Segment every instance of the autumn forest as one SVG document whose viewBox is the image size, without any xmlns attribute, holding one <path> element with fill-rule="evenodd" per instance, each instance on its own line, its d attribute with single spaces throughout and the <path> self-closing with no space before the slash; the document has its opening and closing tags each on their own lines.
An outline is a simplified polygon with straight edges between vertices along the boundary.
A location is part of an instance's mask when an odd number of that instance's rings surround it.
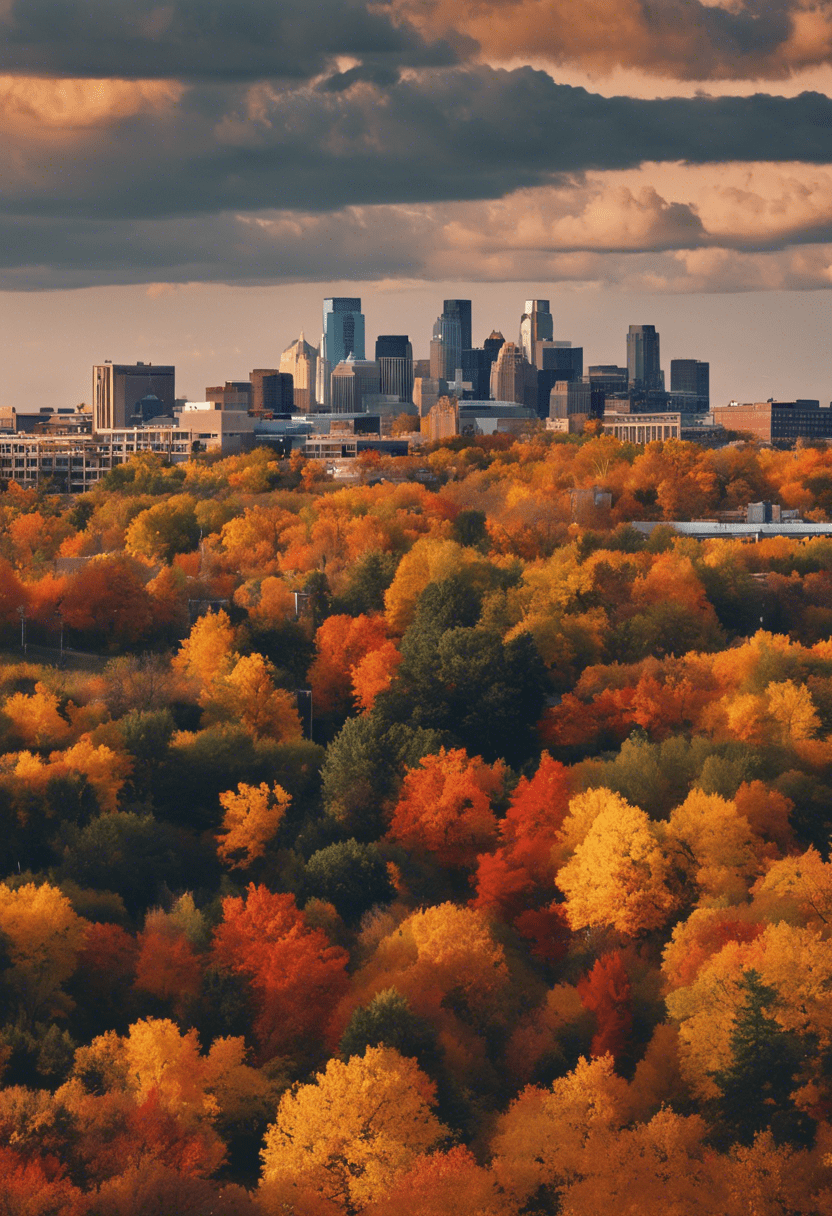
<svg viewBox="0 0 832 1216">
<path fill-rule="evenodd" d="M 447 440 L 406 459 L 361 455 L 350 484 L 336 482 L 321 463 L 262 450 L 221 460 L 205 455 L 174 467 L 147 453 L 112 471 L 95 491 L 73 498 L 9 485 L 0 508 L 0 1216 L 832 1216 L 832 538 L 694 541 L 663 525 L 772 500 L 816 522 L 832 519 L 832 448 L 768 451 L 748 442 L 713 451 L 673 440 L 637 448 L 611 438 L 540 435 Z M 611 507 L 576 507 L 596 485 L 611 494 Z M 647 538 L 632 520 L 659 522 Z"/>
</svg>

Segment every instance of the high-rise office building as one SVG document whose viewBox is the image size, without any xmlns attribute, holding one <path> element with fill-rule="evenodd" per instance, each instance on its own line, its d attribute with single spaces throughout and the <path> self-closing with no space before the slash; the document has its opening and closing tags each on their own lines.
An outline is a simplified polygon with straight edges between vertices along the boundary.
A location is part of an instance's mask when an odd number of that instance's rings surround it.
<svg viewBox="0 0 832 1216">
<path fill-rule="evenodd" d="M 497 401 L 512 402 L 529 406 L 535 410 L 537 406 L 537 372 L 526 360 L 519 346 L 511 342 L 505 342 L 491 371 L 491 398 Z"/>
<path fill-rule="evenodd" d="M 566 373 L 561 379 L 581 378 L 583 374 L 583 347 L 572 347 L 571 341 L 560 341 L 541 340 L 536 343 L 534 365 L 540 370 L 560 370 Z"/>
<path fill-rule="evenodd" d="M 331 380 L 332 366 L 325 354 L 326 350 L 326 334 L 322 333 L 316 370 L 316 401 L 321 410 L 325 412 L 331 408 Z"/>
<path fill-rule="evenodd" d="M 359 360 L 349 355 L 346 360 L 340 363 L 333 369 L 331 381 L 331 413 L 357 413 L 366 412 L 365 397 L 378 395 L 380 390 L 380 373 L 378 364 L 374 361 Z"/>
<path fill-rule="evenodd" d="M 660 344 L 659 335 L 653 325 L 630 325 L 627 337 L 627 359 L 629 388 L 646 391 L 660 391 L 664 389 L 660 365 Z"/>
<path fill-rule="evenodd" d="M 124 365 L 106 362 L 93 367 L 93 431 L 99 431 L 125 428 L 133 417 L 144 413 L 137 408 L 142 400 L 149 397 L 156 397 L 163 407 L 158 413 L 172 415 L 175 403 L 175 367 L 141 363 Z"/>
<path fill-rule="evenodd" d="M 250 372 L 251 392 L 251 409 L 255 414 L 270 413 L 285 413 L 294 411 L 293 381 L 292 376 L 274 369 L 255 369 Z"/>
<path fill-rule="evenodd" d="M 380 392 L 384 395 L 397 396 L 402 403 L 412 401 L 414 379 L 412 346 L 407 335 L 382 335 L 377 338 L 375 346 L 375 359 L 379 366 L 380 376 Z"/>
<path fill-rule="evenodd" d="M 700 398 L 709 398 L 709 363 L 693 359 L 675 359 L 670 362 L 671 385 L 670 389 L 671 393 L 679 393 L 691 395 Z"/>
<path fill-rule="evenodd" d="M 316 402 L 316 375 L 317 351 L 305 339 L 302 329 L 299 338 L 284 350 L 281 356 L 279 369 L 280 373 L 292 375 L 294 404 L 296 409 L 304 413 L 313 409 Z"/>
<path fill-rule="evenodd" d="M 493 361 L 491 353 L 483 348 L 473 348 L 462 351 L 462 364 L 463 380 L 472 384 L 472 390 L 464 392 L 464 396 L 474 400 L 482 401 L 488 399 L 490 394 L 490 380 Z"/>
<path fill-rule="evenodd" d="M 539 343 L 553 341 L 553 318 L 550 312 L 549 300 L 527 300 L 520 324 L 520 345 L 527 362 L 535 366 L 540 366 L 537 360 L 537 348 Z"/>
<path fill-rule="evenodd" d="M 472 349 L 472 321 L 471 300 L 458 299 L 444 300 L 443 311 L 443 316 L 449 320 L 455 320 L 459 322 L 460 330 L 460 350 Z"/>
<path fill-rule="evenodd" d="M 593 365 L 588 368 L 589 381 L 593 389 L 601 390 L 605 393 L 611 395 L 615 394 L 619 395 L 628 393 L 628 368 L 615 365 Z"/>
<path fill-rule="evenodd" d="M 433 328 L 431 340 L 429 347 L 429 370 L 430 378 L 442 380 L 446 379 L 446 349 L 442 334 L 442 327 L 441 318 L 437 318 Z"/>
<path fill-rule="evenodd" d="M 436 378 L 451 380 L 455 378 L 457 369 L 462 368 L 462 329 L 459 316 L 443 313 L 437 320 L 434 326 L 430 349 L 431 355 L 431 374 Z"/>
<path fill-rule="evenodd" d="M 549 408 L 546 416 L 553 418 L 567 418 L 577 415 L 584 415 L 588 417 L 591 413 L 591 389 L 589 384 L 582 381 L 562 380 L 555 383 L 550 392 Z"/>
<path fill-rule="evenodd" d="M 549 410 L 551 391 L 558 382 L 577 382 L 583 379 L 583 347 L 573 347 L 568 343 L 556 343 L 545 340 L 538 343 L 536 349 L 537 384 L 538 388 L 536 409 L 540 418 L 550 417 Z"/>
<path fill-rule="evenodd" d="M 323 335 L 326 349 L 319 352 L 329 363 L 331 368 L 344 361 L 352 354 L 356 360 L 365 360 L 365 327 L 360 298 L 348 297 L 325 298 L 323 306 Z"/>
<path fill-rule="evenodd" d="M 498 331 L 492 331 L 488 338 L 485 339 L 483 347 L 489 355 L 492 365 L 496 360 L 505 342 L 503 335 Z"/>
</svg>

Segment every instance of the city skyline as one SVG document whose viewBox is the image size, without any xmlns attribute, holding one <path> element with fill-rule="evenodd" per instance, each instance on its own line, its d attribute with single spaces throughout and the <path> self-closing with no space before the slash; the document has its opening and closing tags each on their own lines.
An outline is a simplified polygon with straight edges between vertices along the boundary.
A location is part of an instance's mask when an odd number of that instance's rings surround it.
<svg viewBox="0 0 832 1216">
<path fill-rule="evenodd" d="M 304 331 L 309 341 L 319 325 L 323 293 L 316 283 L 299 288 L 214 288 L 204 285 L 150 292 L 138 287 L 122 290 L 120 308 L 101 308 L 102 289 L 71 293 L 75 306 L 67 312 L 65 292 L 0 296 L 0 343 L 8 392 L 35 408 L 76 404 L 90 398 L 89 366 L 105 361 L 170 363 L 177 366 L 177 392 L 194 400 L 203 399 L 205 386 L 248 377 L 251 367 L 277 366 L 282 351 Z M 709 297 L 708 308 L 692 315 L 683 298 L 655 296 L 597 297 L 588 293 L 550 289 L 555 338 L 584 347 L 584 367 L 608 362 L 626 366 L 626 337 L 629 324 L 654 324 L 661 335 L 662 365 L 669 379 L 671 359 L 694 358 L 711 363 L 711 401 L 819 398 L 826 405 L 832 397 L 832 380 L 826 366 L 827 323 L 804 299 L 794 335 L 789 334 L 790 359 L 784 362 L 777 344 L 783 342 L 781 296 L 774 292 L 752 298 L 746 295 Z M 371 284 L 332 285 L 332 291 L 361 297 L 370 349 L 379 333 L 408 333 L 417 359 L 427 357 L 433 321 L 443 302 L 433 283 L 379 292 Z M 526 295 L 522 284 L 510 295 L 494 285 L 454 284 L 457 296 L 473 300 L 473 340 L 477 346 L 495 328 L 516 343 Z M 544 283 L 530 283 L 527 296 L 543 295 Z M 16 331 L 28 327 L 28 338 L 21 343 Z M 213 311 L 218 292 L 223 306 L 219 314 Z"/>
<path fill-rule="evenodd" d="M 270 365 L 301 329 L 318 344 L 321 299 L 331 293 L 364 298 L 370 332 L 428 332 L 447 298 L 493 300 L 489 321 L 515 339 L 514 313 L 527 298 L 551 299 L 558 332 L 584 344 L 589 362 L 623 361 L 607 325 L 651 324 L 668 333 L 684 308 L 690 330 L 715 342 L 673 345 L 672 356 L 708 358 L 714 368 L 713 397 L 806 394 L 829 399 L 821 353 L 828 336 L 832 258 L 832 12 L 804 1 L 598 0 L 576 7 L 575 0 L 389 0 L 326 0 L 307 8 L 293 0 L 193 3 L 82 4 L 79 0 L 17 0 L 0 5 L 0 143 L 5 169 L 0 214 L 0 310 L 8 352 L 37 350 L 38 375 L 53 382 L 68 364 L 54 349 L 84 350 L 84 365 L 104 358 L 188 361 L 188 350 L 228 350 L 250 333 L 256 307 L 267 302 L 276 341 L 246 352 L 240 363 Z M 774 307 L 800 384 L 783 383 L 767 355 L 775 338 Z M 210 355 L 195 359 L 190 392 L 240 370 Z M 10 392 L 27 391 L 23 380 L 5 367 Z M 124 318 L 122 342 L 109 338 L 113 317 Z M 767 384 L 752 379 L 771 365 Z M 74 372 L 65 391 L 78 397 Z M 170 291 L 179 308 L 161 307 Z"/>
</svg>

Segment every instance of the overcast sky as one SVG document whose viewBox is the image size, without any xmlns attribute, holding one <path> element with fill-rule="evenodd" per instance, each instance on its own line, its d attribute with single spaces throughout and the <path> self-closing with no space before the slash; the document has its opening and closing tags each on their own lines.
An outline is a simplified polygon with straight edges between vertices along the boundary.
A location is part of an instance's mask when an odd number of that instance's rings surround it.
<svg viewBox="0 0 832 1216">
<path fill-rule="evenodd" d="M 206 385 L 272 364 L 300 328 L 317 344 L 323 295 L 355 293 L 364 299 L 368 333 L 408 332 L 423 356 L 443 296 L 471 296 L 477 342 L 495 327 L 514 339 L 526 296 L 550 297 L 557 336 L 584 345 L 586 362 L 622 362 L 628 323 L 657 324 L 665 369 L 674 356 L 711 360 L 713 400 L 832 396 L 829 313 L 832 266 L 832 10 L 829 0 L 379 0 L 0 0 L 0 315 L 4 389 L 11 404 L 67 404 L 89 396 L 90 365 L 97 360 L 176 362 L 179 391 L 198 398 Z"/>
</svg>

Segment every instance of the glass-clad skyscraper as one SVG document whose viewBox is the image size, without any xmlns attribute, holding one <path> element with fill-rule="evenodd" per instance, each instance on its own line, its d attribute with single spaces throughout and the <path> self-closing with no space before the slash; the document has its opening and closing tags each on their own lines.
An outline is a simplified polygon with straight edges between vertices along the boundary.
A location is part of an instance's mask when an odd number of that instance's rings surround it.
<svg viewBox="0 0 832 1216">
<path fill-rule="evenodd" d="M 323 306 L 323 335 L 326 347 L 325 352 L 321 352 L 333 369 L 351 354 L 358 360 L 365 360 L 365 328 L 360 298 L 346 297 L 325 298 Z"/>
<path fill-rule="evenodd" d="M 659 390 L 663 388 L 660 366 L 660 344 L 659 335 L 653 325 L 630 325 L 627 337 L 627 350 L 628 378 L 630 387 L 640 390 Z"/>
</svg>

